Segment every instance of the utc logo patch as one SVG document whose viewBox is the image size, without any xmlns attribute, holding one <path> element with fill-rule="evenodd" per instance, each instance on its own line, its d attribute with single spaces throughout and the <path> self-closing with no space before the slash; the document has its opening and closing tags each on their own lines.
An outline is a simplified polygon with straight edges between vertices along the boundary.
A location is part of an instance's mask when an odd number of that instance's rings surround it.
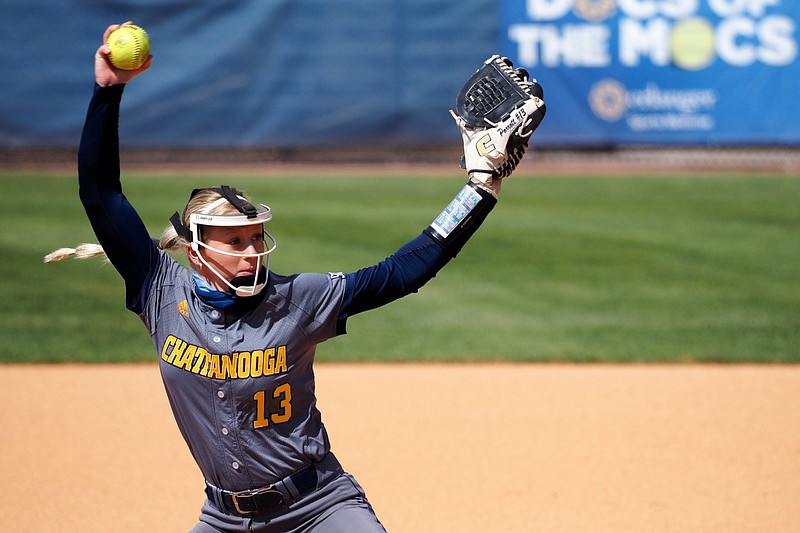
<svg viewBox="0 0 800 533">
<path fill-rule="evenodd" d="M 189 313 L 187 300 L 184 300 L 178 304 L 177 307 L 180 314 L 186 317 L 189 317 Z"/>
</svg>

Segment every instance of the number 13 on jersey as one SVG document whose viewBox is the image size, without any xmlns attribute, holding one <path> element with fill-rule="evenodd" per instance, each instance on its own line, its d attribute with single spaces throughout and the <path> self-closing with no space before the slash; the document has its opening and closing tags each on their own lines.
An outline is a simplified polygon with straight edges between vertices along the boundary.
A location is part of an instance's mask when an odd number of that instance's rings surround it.
<svg viewBox="0 0 800 533">
<path fill-rule="evenodd" d="M 279 424 L 287 422 L 291 417 L 292 413 L 291 404 L 291 385 L 286 383 L 277 387 L 272 394 L 272 398 L 277 400 L 277 410 L 274 412 L 269 412 L 267 397 L 267 391 L 258 391 L 253 397 L 256 403 L 256 417 L 253 424 L 254 429 L 258 429 L 268 427 L 270 423 Z"/>
</svg>

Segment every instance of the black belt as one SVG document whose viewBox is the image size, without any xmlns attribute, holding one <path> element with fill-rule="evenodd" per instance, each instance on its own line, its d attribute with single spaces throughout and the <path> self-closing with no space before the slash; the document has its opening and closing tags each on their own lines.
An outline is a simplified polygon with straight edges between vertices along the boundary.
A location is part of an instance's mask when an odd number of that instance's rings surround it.
<svg viewBox="0 0 800 533">
<path fill-rule="evenodd" d="M 276 483 L 266 487 L 236 492 L 220 489 L 206 482 L 206 493 L 210 501 L 216 505 L 222 512 L 248 517 L 270 514 L 286 509 L 290 505 L 328 481 L 342 473 L 341 467 L 333 454 L 329 453 L 319 463 L 313 464 L 296 472 Z"/>
</svg>

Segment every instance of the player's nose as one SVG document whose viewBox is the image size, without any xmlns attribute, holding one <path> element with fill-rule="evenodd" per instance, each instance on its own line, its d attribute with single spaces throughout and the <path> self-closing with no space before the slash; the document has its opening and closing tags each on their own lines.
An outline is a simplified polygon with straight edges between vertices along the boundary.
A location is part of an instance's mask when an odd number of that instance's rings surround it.
<svg viewBox="0 0 800 533">
<path fill-rule="evenodd" d="M 263 252 L 263 247 L 259 243 L 251 242 L 245 246 L 241 253 L 248 254 L 257 254 Z"/>
</svg>

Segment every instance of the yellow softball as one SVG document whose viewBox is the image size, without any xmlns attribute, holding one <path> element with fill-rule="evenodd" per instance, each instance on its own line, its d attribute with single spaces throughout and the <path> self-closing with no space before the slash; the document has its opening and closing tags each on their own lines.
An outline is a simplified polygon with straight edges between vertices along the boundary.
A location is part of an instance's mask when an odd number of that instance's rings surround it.
<svg viewBox="0 0 800 533">
<path fill-rule="evenodd" d="M 110 49 L 110 54 L 109 58 L 112 64 L 116 67 L 123 70 L 136 70 L 142 66 L 150 54 L 150 47 L 149 38 L 145 30 L 138 26 L 134 25 L 125 25 L 112 32 L 109 37 L 107 44 Z"/>
</svg>

